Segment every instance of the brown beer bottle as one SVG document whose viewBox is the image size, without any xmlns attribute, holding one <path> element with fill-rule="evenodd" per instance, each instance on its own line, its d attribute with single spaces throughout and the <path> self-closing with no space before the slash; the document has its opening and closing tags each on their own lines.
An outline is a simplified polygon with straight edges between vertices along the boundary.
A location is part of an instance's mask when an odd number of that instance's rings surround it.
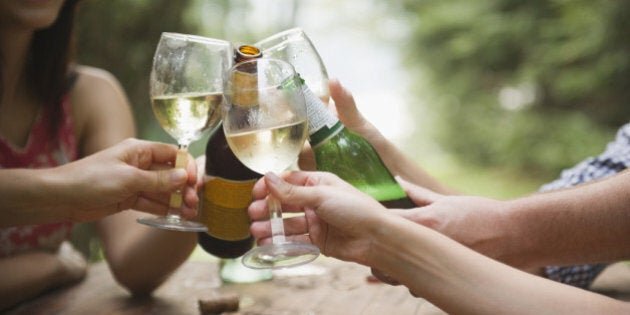
<svg viewBox="0 0 630 315">
<path fill-rule="evenodd" d="M 252 200 L 251 192 L 254 184 L 262 175 L 251 170 L 239 161 L 228 146 L 222 125 L 221 124 L 209 138 L 206 147 L 205 172 L 199 219 L 209 228 L 207 232 L 198 232 L 198 243 L 206 252 L 221 258 L 236 258 L 241 256 L 253 247 L 254 239 L 249 230 L 250 222 L 247 209 Z M 261 51 L 254 46 L 244 45 L 236 48 L 234 62 L 238 63 L 262 57 Z"/>
</svg>

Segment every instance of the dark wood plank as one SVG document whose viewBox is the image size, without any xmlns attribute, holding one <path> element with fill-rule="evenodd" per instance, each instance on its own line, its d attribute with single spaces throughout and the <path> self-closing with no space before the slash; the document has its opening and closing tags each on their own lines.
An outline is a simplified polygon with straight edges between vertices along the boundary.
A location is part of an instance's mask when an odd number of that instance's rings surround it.
<svg viewBox="0 0 630 315">
<path fill-rule="evenodd" d="M 218 263 L 212 262 L 188 261 L 161 287 L 149 298 L 134 298 L 114 281 L 105 263 L 99 263 L 92 265 L 85 280 L 77 285 L 49 293 L 7 312 L 8 315 L 53 314 L 199 314 L 198 301 L 232 293 L 237 294 L 240 298 L 240 310 L 231 314 L 261 315 L 266 314 L 280 315 L 285 314 L 383 314 L 384 309 L 393 314 L 415 314 L 415 310 L 426 301 L 410 296 L 405 288 L 376 283 L 370 283 L 365 279 L 369 274 L 369 269 L 358 265 L 323 257 L 310 264 L 296 269 L 290 269 L 274 274 L 273 280 L 251 284 L 222 284 L 218 276 Z M 296 272 L 306 273 L 300 275 L 290 274 Z"/>
<path fill-rule="evenodd" d="M 10 315 L 55 314 L 120 314 L 125 315 L 148 314 L 199 314 L 198 301 L 236 293 L 240 299 L 240 310 L 229 315 L 279 315 L 292 314 L 327 315 L 418 314 L 423 315 L 444 313 L 421 298 L 413 298 L 405 287 L 369 282 L 366 277 L 371 273 L 366 267 L 321 256 L 313 263 L 297 268 L 276 272 L 272 280 L 250 284 L 223 284 L 218 276 L 218 265 L 216 261 L 188 261 L 161 287 L 149 298 L 133 298 L 115 282 L 105 262 L 91 265 L 86 279 L 79 284 L 51 292 L 5 313 Z M 622 263 L 607 269 L 596 282 L 595 289 L 616 298 L 630 301 L 630 265 Z"/>
</svg>

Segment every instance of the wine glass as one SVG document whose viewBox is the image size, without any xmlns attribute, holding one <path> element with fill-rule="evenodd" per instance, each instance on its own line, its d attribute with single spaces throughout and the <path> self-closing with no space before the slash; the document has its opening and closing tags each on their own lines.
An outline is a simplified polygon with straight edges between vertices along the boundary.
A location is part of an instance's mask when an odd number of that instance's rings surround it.
<svg viewBox="0 0 630 315">
<path fill-rule="evenodd" d="M 263 56 L 267 58 L 279 59 L 288 62 L 294 67 L 296 72 L 305 80 L 306 84 L 323 102 L 327 104 L 329 100 L 328 75 L 320 56 L 309 38 L 301 28 L 292 28 L 273 35 L 257 42 L 255 46 L 261 49 Z"/>
<path fill-rule="evenodd" d="M 184 168 L 187 163 L 187 148 L 191 142 L 199 139 L 205 131 L 213 129 L 221 122 L 221 105 L 223 97 L 223 80 L 226 70 L 231 66 L 232 50 L 230 42 L 192 35 L 164 32 L 161 36 L 155 52 L 150 79 L 150 95 L 153 112 L 159 123 L 177 142 L 179 147 L 175 167 Z M 150 226 L 172 230 L 198 232 L 207 230 L 206 226 L 198 222 L 185 220 L 179 216 L 184 194 L 181 189 L 171 194 L 167 217 L 156 217 L 138 218 L 138 222 Z"/>
<path fill-rule="evenodd" d="M 223 126 L 228 144 L 238 159 L 246 166 L 256 172 L 263 174 L 270 172 L 278 173 L 286 169 L 296 161 L 308 134 L 306 107 L 301 87 L 301 81 L 290 64 L 281 60 L 263 58 L 240 63 L 232 67 L 227 73 L 224 92 L 225 98 L 223 113 Z M 318 257 L 319 249 L 312 244 L 292 242 L 288 242 L 285 237 L 280 201 L 270 195 L 267 200 L 269 209 L 273 243 L 252 249 L 243 256 L 243 265 L 255 269 L 281 268 L 308 263 Z"/>
<path fill-rule="evenodd" d="M 301 28 L 292 28 L 270 36 L 257 42 L 255 46 L 260 48 L 264 57 L 269 58 L 279 59 L 290 63 L 305 82 L 309 89 L 326 104 L 328 104 L 330 97 L 327 71 L 321 58 L 311 40 Z M 310 144 L 306 141 L 303 152 L 298 162 L 292 167 L 298 169 L 303 167 L 308 169 L 315 165 L 315 159 L 310 148 Z"/>
</svg>

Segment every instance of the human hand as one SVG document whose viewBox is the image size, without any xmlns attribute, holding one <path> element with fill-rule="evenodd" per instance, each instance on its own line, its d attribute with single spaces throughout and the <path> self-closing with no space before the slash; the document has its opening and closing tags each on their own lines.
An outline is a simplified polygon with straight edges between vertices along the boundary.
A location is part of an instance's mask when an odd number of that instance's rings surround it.
<svg viewBox="0 0 630 315">
<path fill-rule="evenodd" d="M 343 86 L 341 84 L 337 79 L 331 79 L 329 83 L 329 88 L 332 100 L 334 100 L 335 110 L 339 119 L 348 129 L 361 135 L 369 141 L 372 140 L 372 136 L 380 133 L 373 124 L 366 119 L 358 109 L 352 93 Z"/>
<path fill-rule="evenodd" d="M 386 213 L 385 209 L 377 201 L 330 173 L 297 171 L 282 174 L 282 179 L 274 174 L 270 173 L 256 183 L 253 189 L 253 201 L 249 208 L 249 214 L 253 222 L 251 226 L 251 232 L 259 241 L 259 245 L 271 243 L 270 223 L 266 197 L 270 193 L 281 201 L 284 212 L 303 213 L 305 215 L 284 219 L 285 231 L 288 241 L 303 242 L 310 242 L 319 247 L 322 254 L 335 257 L 339 259 L 361 263 L 367 263 L 373 233 L 371 231 L 378 227 Z"/>
<path fill-rule="evenodd" d="M 181 214 L 185 218 L 193 217 L 196 213 L 198 198 L 196 191 L 197 177 L 197 168 L 194 159 L 189 155 L 185 170 L 172 168 L 177 154 L 177 148 L 172 145 L 135 139 L 128 139 L 112 147 L 72 163 L 67 164 L 51 170 L 69 184 L 66 197 L 74 205 L 69 216 L 72 221 L 91 221 L 122 210 L 133 209 L 164 216 L 168 209 L 170 193 L 183 187 L 184 201 Z"/>
<path fill-rule="evenodd" d="M 457 195 L 443 195 L 406 181 L 397 177 L 398 182 L 415 204 L 419 205 L 419 208 L 404 210 L 391 210 L 391 212 L 407 219 L 435 230 L 468 247 L 485 255 L 508 263 L 515 262 L 509 253 L 514 251 L 509 250 L 512 245 L 512 238 L 515 227 L 510 224 L 509 215 L 509 202 L 482 197 Z"/>
<path fill-rule="evenodd" d="M 507 207 L 504 202 L 483 197 L 454 195 L 443 195 L 396 177 L 397 180 L 406 193 L 418 207 L 413 209 L 390 209 L 389 213 L 394 214 L 437 231 L 483 254 L 499 260 L 509 261 L 511 257 L 507 257 L 509 251 L 510 241 L 508 224 L 505 216 Z M 378 270 L 372 269 L 372 275 L 381 281 L 393 285 L 398 285 L 399 281 Z"/>
</svg>

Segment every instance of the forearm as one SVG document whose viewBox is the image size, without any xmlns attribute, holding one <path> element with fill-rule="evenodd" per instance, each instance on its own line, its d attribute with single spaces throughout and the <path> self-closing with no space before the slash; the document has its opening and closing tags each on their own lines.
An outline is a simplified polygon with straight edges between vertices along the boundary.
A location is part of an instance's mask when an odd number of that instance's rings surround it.
<svg viewBox="0 0 630 315">
<path fill-rule="evenodd" d="M 374 237 L 375 241 L 368 265 L 384 271 L 399 281 L 416 294 L 428 300 L 448 313 L 459 314 L 562 314 L 577 314 L 581 313 L 608 314 L 628 312 L 628 305 L 611 299 L 528 274 L 485 257 L 436 232 L 414 224 L 401 218 L 391 217 L 383 222 Z M 391 233 L 394 229 L 398 233 Z"/>
<path fill-rule="evenodd" d="M 7 257 L 0 259 L 0 294 L 0 310 L 10 307 L 18 303 L 32 298 L 45 291 L 58 285 L 61 280 L 62 268 L 54 253 L 40 251 L 36 251 Z"/>
<path fill-rule="evenodd" d="M 0 226 L 10 226 L 29 225 L 50 222 L 70 220 L 70 212 L 68 208 L 64 206 L 63 194 L 61 193 L 68 184 L 68 178 L 62 176 L 54 169 L 0 169 L 0 176 L 0 221 Z"/>
<path fill-rule="evenodd" d="M 630 258 L 630 249 L 627 245 L 630 241 L 630 179 L 630 172 L 626 171 L 611 178 L 559 191 L 538 194 L 509 202 L 511 211 L 509 216 L 518 242 L 524 245 L 513 255 L 519 255 L 526 260 L 530 260 L 532 265 L 567 264 L 604 262 L 622 260 Z"/>
<path fill-rule="evenodd" d="M 146 294 L 151 292 L 164 282 L 189 256 L 197 243 L 196 233 L 170 231 L 142 226 L 135 222 L 136 212 L 127 212 L 103 219 L 98 225 L 104 240 L 106 258 L 115 277 L 120 284 L 124 286 L 133 294 Z M 109 229 L 108 233 L 103 233 L 105 229 Z"/>
</svg>

